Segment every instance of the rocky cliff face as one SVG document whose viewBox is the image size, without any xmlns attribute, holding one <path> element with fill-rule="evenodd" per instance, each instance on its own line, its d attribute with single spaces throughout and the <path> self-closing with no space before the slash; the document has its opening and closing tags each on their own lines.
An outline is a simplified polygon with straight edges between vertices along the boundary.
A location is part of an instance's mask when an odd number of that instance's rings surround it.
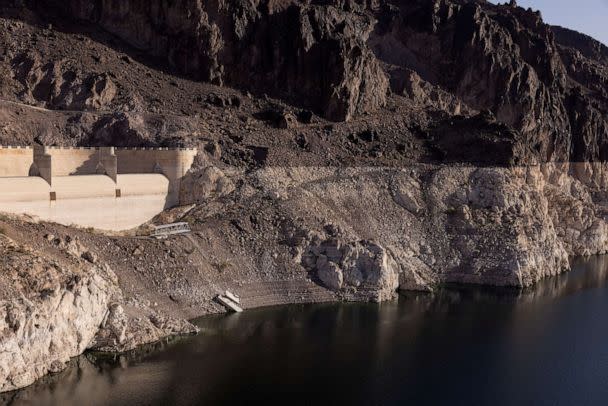
<svg viewBox="0 0 608 406">
<path fill-rule="evenodd" d="M 165 58 L 182 73 L 202 80 L 245 88 L 253 92 L 274 94 L 315 110 L 331 120 L 347 120 L 360 111 L 372 111 L 386 104 L 387 79 L 378 62 L 365 43 L 376 22 L 371 15 L 353 10 L 346 4 L 319 5 L 296 1 L 209 2 L 189 1 L 172 4 L 161 1 L 93 2 L 85 0 L 56 3 L 73 17 L 91 21 L 119 36 L 130 44 L 151 54 Z"/>
<path fill-rule="evenodd" d="M 596 76 L 589 72 L 588 64 L 580 53 L 563 63 L 564 56 L 571 48 L 560 47 L 555 40 L 554 30 L 542 22 L 540 14 L 513 6 L 494 6 L 485 2 L 420 1 L 388 6 L 388 15 L 376 29 L 373 48 L 378 58 L 393 66 L 391 83 L 401 83 L 405 68 L 415 70 L 423 80 L 447 90 L 473 109 L 490 109 L 499 121 L 518 131 L 517 141 L 531 149 L 520 149 L 520 161 L 527 162 L 565 161 L 584 159 L 601 159 L 597 151 L 581 156 L 579 145 L 591 136 L 603 138 L 606 133 L 604 128 L 596 128 L 605 121 L 599 117 L 606 105 L 604 98 L 599 98 L 582 89 L 597 86 L 604 87 L 605 74 L 592 69 Z M 583 44 L 583 48 L 588 55 L 601 47 Z M 576 47 L 572 40 L 564 43 Z M 572 78 L 580 80 L 573 84 Z"/>
<path fill-rule="evenodd" d="M 578 33 L 558 27 L 553 27 L 557 40 L 561 57 L 570 78 L 576 85 L 571 88 L 566 99 L 566 105 L 569 116 L 571 130 L 573 134 L 571 160 L 576 162 L 595 161 L 605 161 L 607 157 L 606 135 L 608 130 L 606 119 L 608 96 L 608 72 L 607 63 L 608 49 L 597 41 Z"/>
<path fill-rule="evenodd" d="M 305 213 L 315 207 L 318 215 L 296 226 L 288 226 L 285 241 L 294 253 L 294 261 L 300 262 L 318 282 L 348 298 L 382 300 L 391 296 L 397 286 L 404 290 L 432 290 L 436 284 L 448 282 L 527 287 L 547 276 L 558 274 L 569 268 L 568 255 L 605 253 L 608 248 L 601 208 L 593 203 L 584 186 L 568 175 L 568 168 L 555 165 L 505 168 L 431 166 L 412 166 L 404 170 L 380 169 L 359 169 L 337 170 L 318 167 L 312 177 L 305 168 L 288 170 L 274 169 L 263 174 L 264 185 L 281 199 L 281 206 L 289 206 L 290 218 L 306 219 Z"/>
<path fill-rule="evenodd" d="M 556 42 L 562 46 L 574 49 L 581 53 L 586 58 L 605 65 L 608 64 L 608 46 L 584 34 L 559 26 L 552 26 L 551 28 L 555 35 Z"/>
<path fill-rule="evenodd" d="M 377 113 L 399 94 L 419 106 L 452 116 L 489 109 L 499 122 L 513 129 L 512 153 L 517 158 L 506 163 L 562 162 L 606 159 L 603 145 L 606 132 L 606 47 L 591 39 L 561 28 L 545 25 L 539 13 L 512 5 L 494 5 L 484 1 L 437 0 L 359 2 L 351 1 L 312 2 L 299 0 L 236 2 L 209 2 L 187 1 L 178 3 L 129 1 L 119 3 L 108 1 L 71 0 L 35 6 L 38 11 L 62 13 L 64 19 L 89 22 L 121 38 L 140 52 L 166 60 L 174 69 L 191 78 L 234 87 L 260 95 L 268 94 L 300 107 L 308 108 L 331 120 L 340 121 Z M 113 98 L 114 88 L 107 77 L 74 79 L 87 84 L 75 99 L 85 106 L 102 106 Z M 43 71 L 36 67 L 33 72 L 20 75 L 26 81 L 26 95 L 30 97 L 27 81 L 42 82 L 37 87 L 44 90 L 49 87 Z M 62 108 L 70 104 L 52 93 L 48 98 Z M 70 81 L 65 78 L 53 86 L 70 89 Z M 474 161 L 476 157 L 464 153 L 463 160 Z"/>
<path fill-rule="evenodd" d="M 13 61 L 14 66 L 17 73 L 17 77 L 21 79 L 24 90 L 21 96 L 24 101 L 34 104 L 39 104 L 48 108 L 67 110 L 95 110 L 107 107 L 116 95 L 116 88 L 109 76 L 105 75 L 84 74 L 63 65 L 62 61 L 52 62 L 42 65 L 36 54 L 28 55 L 23 53 Z"/>
<path fill-rule="evenodd" d="M 61 366 L 67 358 L 89 348 L 123 350 L 188 328 L 188 324 L 161 315 L 189 318 L 223 310 L 210 300 L 226 288 L 242 296 L 244 308 L 283 303 L 340 300 L 383 301 L 393 297 L 397 289 L 431 291 L 439 283 L 455 282 L 524 287 L 569 268 L 569 256 L 607 253 L 608 53 L 602 44 L 578 33 L 544 24 L 539 13 L 514 5 L 496 5 L 480 0 L 386 0 L 116 1 L 104 0 L 34 1 L 0 0 L 0 142 L 4 144 L 155 146 L 197 146 L 201 152 L 182 185 L 182 200 L 194 205 L 190 211 L 165 212 L 157 221 L 182 219 L 191 223 L 194 234 L 162 242 L 72 230 L 22 219 L 0 220 L 15 243 L 4 239 L 0 304 L 0 372 L 7 382 L 0 390 L 13 389 Z M 49 228 L 62 237 L 43 239 Z M 27 249 L 28 241 L 38 241 L 37 251 Z M 78 234 L 79 245 L 65 236 Z"/>
<path fill-rule="evenodd" d="M 311 131 L 311 112 L 292 111 L 303 107 L 331 120 L 365 122 L 371 131 L 384 132 L 384 140 L 363 153 L 372 159 L 394 162 L 412 154 L 416 161 L 416 143 L 422 141 L 422 152 L 432 159 L 480 163 L 480 156 L 469 146 L 479 144 L 496 151 L 494 164 L 511 164 L 603 160 L 606 154 L 606 48 L 588 37 L 544 24 L 539 13 L 511 5 L 495 5 L 481 1 L 436 0 L 355 2 L 351 1 L 308 2 L 304 1 L 205 2 L 189 1 L 178 3 L 128 1 L 124 2 L 73 0 L 67 2 L 31 3 L 23 19 L 47 28 L 24 36 L 20 27 L 8 23 L 5 32 L 7 71 L 2 85 L 7 95 L 12 92 L 20 101 L 53 109 L 155 111 L 162 113 L 171 92 L 181 94 L 181 99 L 172 101 L 180 114 L 210 116 L 196 105 L 204 101 L 221 108 L 241 109 L 258 120 L 303 132 L 303 138 L 323 138 L 322 131 Z M 251 106 L 240 98 L 202 95 L 189 85 L 170 80 L 176 92 L 163 90 L 155 73 L 131 66 L 137 62 L 151 63 L 148 57 L 167 62 L 169 68 L 188 78 L 221 84 L 253 93 Z M 83 55 L 76 60 L 54 48 L 60 36 L 48 28 L 50 22 L 65 31 L 88 28 L 88 37 L 127 54 L 110 55 L 98 48 L 91 49 L 86 37 L 80 38 Z M 344 137 L 366 130 L 358 124 L 331 126 L 334 135 L 327 141 L 345 151 L 338 163 L 352 161 L 355 146 L 343 144 Z M 97 143 L 110 142 L 107 125 L 111 118 L 93 125 L 75 119 L 71 124 Z M 487 109 L 505 129 L 496 135 L 458 117 L 473 115 Z M 444 139 L 435 137 L 435 126 L 454 122 L 461 139 L 449 136 L 446 153 Z M 145 128 L 133 137 L 136 144 L 168 142 L 150 139 Z M 246 123 L 233 130 L 239 133 L 251 131 L 251 123 L 234 113 L 234 121 Z M 4 13 L 24 15 L 14 2 Z M 263 107 L 264 94 L 281 100 Z M 34 51 L 25 49 L 30 41 L 41 43 Z M 173 142 L 188 142 L 181 133 Z M 264 143 L 275 137 L 275 133 L 264 135 Z M 397 148 L 401 156 L 386 156 Z M 95 29 L 115 35 L 108 38 Z M 134 86 L 127 82 L 142 76 Z M 200 124 L 186 125 L 186 131 Z M 111 71 L 97 70 L 106 65 Z"/>
<path fill-rule="evenodd" d="M 4 289 L 20 289 L 9 296 L 2 299 L 0 310 L 2 317 L 0 344 L 0 391 L 7 391 L 26 386 L 48 373 L 62 370 L 65 364 L 70 358 L 80 354 L 89 347 L 99 326 L 106 315 L 108 305 L 112 300 L 114 285 L 109 274 L 103 270 L 92 270 L 82 273 L 65 273 L 55 264 L 43 261 L 32 252 L 21 246 L 16 245 L 5 237 L 0 235 L 2 239 L 3 271 L 3 283 L 7 278 L 10 285 L 3 284 Z"/>
<path fill-rule="evenodd" d="M 207 165 L 201 172 L 215 174 L 198 179 L 210 191 L 184 219 L 194 224 L 196 242 L 203 252 L 216 252 L 214 259 L 190 253 L 187 260 L 200 264 L 207 278 L 220 277 L 212 283 L 236 292 L 247 292 L 247 285 L 291 281 L 307 278 L 345 300 L 383 301 L 391 298 L 397 289 L 431 291 L 440 283 L 470 283 L 500 286 L 527 287 L 546 277 L 566 271 L 569 267 L 569 256 L 603 254 L 608 250 L 607 224 L 604 218 L 607 203 L 596 193 L 606 188 L 606 164 L 552 164 L 512 167 L 430 165 L 418 164 L 404 168 L 268 167 L 249 173 L 224 171 Z M 167 293 L 188 303 L 207 289 L 208 281 L 188 278 L 192 297 L 176 287 L 166 286 Z M 589 183 L 583 183 L 573 176 L 573 172 L 586 174 Z M 233 186 L 220 194 L 217 185 L 228 182 Z M 190 266 L 182 262 L 174 265 L 181 269 Z M 250 303 L 245 293 L 245 308 Z"/>
<path fill-rule="evenodd" d="M 29 385 L 42 376 L 63 370 L 70 359 L 89 349 L 112 351 L 125 351 L 142 344 L 156 341 L 168 335 L 196 332 L 196 328 L 188 323 L 141 310 L 138 318 L 123 309 L 125 303 L 115 273 L 106 265 L 96 265 L 96 256 L 89 251 L 81 252 L 77 241 L 58 241 L 57 245 L 68 255 L 68 260 L 45 255 L 40 249 L 34 250 L 30 246 L 14 242 L 0 231 L 0 246 L 2 273 L 0 284 L 2 295 L 0 302 L 0 392 L 13 390 Z"/>
</svg>

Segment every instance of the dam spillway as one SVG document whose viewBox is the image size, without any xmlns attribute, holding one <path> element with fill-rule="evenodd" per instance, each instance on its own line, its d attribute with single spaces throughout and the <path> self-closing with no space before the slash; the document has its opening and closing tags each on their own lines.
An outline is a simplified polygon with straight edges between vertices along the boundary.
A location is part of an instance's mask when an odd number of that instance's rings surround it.
<svg viewBox="0 0 608 406">
<path fill-rule="evenodd" d="M 42 220 L 77 226 L 116 231 L 127 230 L 143 224 L 165 209 L 178 205 L 181 180 L 190 168 L 197 153 L 196 149 L 182 148 L 178 149 L 160 148 L 116 148 L 110 147 L 88 148 L 77 148 L 36 146 L 32 147 L 0 147 L 0 212 L 31 215 Z"/>
</svg>

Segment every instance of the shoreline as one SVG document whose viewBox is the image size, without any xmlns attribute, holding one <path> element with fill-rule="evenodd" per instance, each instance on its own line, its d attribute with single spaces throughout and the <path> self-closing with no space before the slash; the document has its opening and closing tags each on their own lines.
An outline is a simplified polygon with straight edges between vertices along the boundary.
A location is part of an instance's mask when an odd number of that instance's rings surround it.
<svg viewBox="0 0 608 406">
<path fill-rule="evenodd" d="M 608 264 L 608 255 L 595 255 L 588 257 L 578 257 L 572 258 L 575 264 L 573 268 L 567 272 L 553 277 L 547 277 L 532 287 L 523 288 L 511 287 L 500 287 L 488 285 L 475 285 L 451 284 L 441 285 L 436 292 L 397 292 L 394 300 L 389 302 L 393 305 L 403 297 L 412 298 L 412 294 L 417 297 L 421 295 L 428 300 L 433 300 L 434 295 L 443 292 L 473 292 L 480 295 L 481 300 L 493 300 L 497 297 L 518 303 L 536 302 L 540 300 L 556 300 L 560 297 L 577 291 L 593 288 L 580 283 L 572 285 L 555 283 L 572 272 L 581 272 L 581 264 L 595 263 Z M 0 394 L 0 399 L 5 399 L 26 393 L 33 388 L 48 385 L 52 382 L 60 382 L 66 374 L 71 375 L 70 368 L 80 368 L 79 364 L 85 359 L 95 365 L 116 365 L 141 360 L 142 358 L 166 349 L 174 345 L 191 339 L 199 334 L 205 334 L 206 330 L 202 328 L 199 333 L 166 336 L 157 341 L 140 345 L 127 351 L 119 352 L 110 352 L 90 350 L 70 359 L 65 370 L 40 378 L 30 385 Z M 254 311 L 270 311 L 291 306 L 307 306 L 325 305 L 329 306 L 356 305 L 382 306 L 382 303 L 335 300 L 337 301 L 314 302 L 286 302 L 279 304 L 249 308 Z M 230 313 L 208 313 L 189 320 L 192 324 L 199 326 L 198 320 L 215 318 L 230 317 Z M 584 273 L 597 285 L 598 281 L 594 277 L 599 275 L 604 284 L 608 279 L 606 272 L 601 272 L 597 275 L 590 275 L 587 269 Z"/>
</svg>

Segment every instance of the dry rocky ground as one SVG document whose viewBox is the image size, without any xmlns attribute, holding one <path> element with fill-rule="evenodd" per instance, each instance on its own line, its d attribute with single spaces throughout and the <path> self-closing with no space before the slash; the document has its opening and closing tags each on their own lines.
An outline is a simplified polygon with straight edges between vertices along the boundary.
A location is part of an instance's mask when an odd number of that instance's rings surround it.
<svg viewBox="0 0 608 406">
<path fill-rule="evenodd" d="M 47 373 L 61 370 L 69 358 L 89 349 L 123 351 L 170 334 L 194 331 L 185 320 L 224 310 L 211 299 L 226 288 L 242 296 L 244 308 L 284 303 L 344 300 L 389 301 L 400 290 L 432 291 L 437 284 L 450 282 L 525 287 L 569 269 L 569 256 L 607 253 L 606 190 L 608 47 L 570 30 L 545 25 L 538 13 L 511 5 L 496 6 L 484 1 L 444 0 L 386 1 L 378 0 L 209 2 L 185 1 L 178 6 L 158 0 L 98 1 L 45 1 L 0 0 L 0 144 L 18 145 L 196 146 L 201 151 L 183 185 L 182 200 L 190 209 L 162 213 L 154 222 L 188 221 L 194 232 L 160 241 L 142 237 L 146 227 L 119 236 L 9 216 L 0 217 L 0 392 L 24 386 Z"/>
</svg>

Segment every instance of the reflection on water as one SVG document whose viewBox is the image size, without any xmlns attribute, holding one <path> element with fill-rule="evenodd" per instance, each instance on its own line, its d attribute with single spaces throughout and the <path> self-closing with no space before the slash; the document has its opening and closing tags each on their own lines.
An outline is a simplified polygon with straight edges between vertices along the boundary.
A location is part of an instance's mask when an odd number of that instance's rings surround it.
<svg viewBox="0 0 608 406">
<path fill-rule="evenodd" d="M 517 404 L 605 404 L 608 397 L 608 327 L 605 322 L 608 311 L 608 256 L 576 261 L 573 272 L 543 282 L 535 288 L 523 291 L 451 286 L 432 295 L 403 295 L 396 301 L 380 305 L 358 304 L 291 306 L 255 310 L 236 315 L 207 317 L 198 321 L 204 332 L 199 336 L 161 344 L 124 356 L 94 358 L 91 354 L 74 361 L 74 366 L 62 373 L 22 391 L 4 395 L 5 403 L 58 404 L 110 404 L 114 405 L 155 404 L 286 404 L 427 404 L 431 403 L 512 405 Z"/>
</svg>

